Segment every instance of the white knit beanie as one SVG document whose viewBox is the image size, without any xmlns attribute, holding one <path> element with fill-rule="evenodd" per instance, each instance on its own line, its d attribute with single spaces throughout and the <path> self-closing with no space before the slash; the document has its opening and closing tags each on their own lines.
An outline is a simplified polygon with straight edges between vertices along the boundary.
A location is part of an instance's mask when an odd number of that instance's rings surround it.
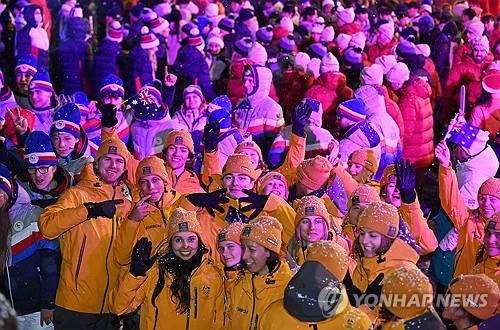
<svg viewBox="0 0 500 330">
<path fill-rule="evenodd" d="M 301 68 L 305 71 L 307 70 L 308 65 L 311 60 L 310 56 L 306 53 L 302 52 L 298 52 L 295 56 L 295 65 L 296 67 Z"/>
<path fill-rule="evenodd" d="M 265 66 L 268 59 L 268 57 L 267 53 L 265 49 L 260 43 L 256 42 L 255 42 L 248 52 L 248 58 L 252 60 L 255 64 L 263 66 Z"/>
<path fill-rule="evenodd" d="M 391 68 L 397 63 L 397 60 L 395 56 L 393 55 L 382 55 L 375 59 L 374 63 L 377 64 L 381 65 L 383 68 L 384 75 L 388 73 Z"/>
<path fill-rule="evenodd" d="M 322 74 L 328 72 L 338 72 L 340 68 L 339 62 L 338 61 L 336 57 L 330 52 L 329 52 L 321 59 L 320 72 Z"/>
<path fill-rule="evenodd" d="M 331 26 L 325 27 L 321 34 L 321 41 L 328 42 L 328 43 L 333 41 L 335 36 L 335 32 L 333 27 Z"/>
<path fill-rule="evenodd" d="M 366 67 L 361 71 L 360 78 L 362 84 L 365 85 L 382 85 L 383 83 L 383 75 L 384 75 L 382 66 L 378 64 L 373 64 L 370 66 Z"/>
<path fill-rule="evenodd" d="M 387 80 L 394 83 L 403 83 L 409 80 L 410 74 L 410 72 L 406 64 L 401 62 L 399 62 L 387 73 L 386 78 Z"/>
</svg>

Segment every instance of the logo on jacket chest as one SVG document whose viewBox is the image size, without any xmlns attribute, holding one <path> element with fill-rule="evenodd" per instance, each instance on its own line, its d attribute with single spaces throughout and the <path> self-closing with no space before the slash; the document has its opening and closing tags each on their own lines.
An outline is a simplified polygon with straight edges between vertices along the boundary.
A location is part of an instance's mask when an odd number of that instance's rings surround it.
<svg viewBox="0 0 500 330">
<path fill-rule="evenodd" d="M 16 233 L 17 232 L 21 231 L 24 227 L 24 225 L 22 221 L 16 221 L 13 225 L 13 229 Z"/>
</svg>

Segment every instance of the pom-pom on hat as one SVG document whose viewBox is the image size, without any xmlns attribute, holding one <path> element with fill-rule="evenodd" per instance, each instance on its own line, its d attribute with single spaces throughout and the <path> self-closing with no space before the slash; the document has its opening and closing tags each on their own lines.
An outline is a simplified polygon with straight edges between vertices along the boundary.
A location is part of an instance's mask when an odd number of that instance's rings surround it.
<svg viewBox="0 0 500 330">
<path fill-rule="evenodd" d="M 409 80 L 410 76 L 410 72 L 407 65 L 405 63 L 399 62 L 397 64 L 392 67 L 389 71 L 386 76 L 386 78 L 389 82 L 396 83 L 403 83 Z"/>
<path fill-rule="evenodd" d="M 167 241 L 170 241 L 172 237 L 176 234 L 180 232 L 192 232 L 197 234 L 200 239 L 203 231 L 202 230 L 195 211 L 189 211 L 179 207 L 175 209 L 171 214 L 168 229 L 168 234 Z"/>
<path fill-rule="evenodd" d="M 112 23 L 108 25 L 108 28 L 106 36 L 107 39 L 118 43 L 121 43 L 123 39 L 123 35 L 122 26 L 119 21 L 113 21 Z"/>
<path fill-rule="evenodd" d="M 378 163 L 375 152 L 371 149 L 367 148 L 362 148 L 354 151 L 349 157 L 349 163 L 352 163 L 361 165 L 365 168 L 372 173 L 376 173 L 378 168 Z"/>
<path fill-rule="evenodd" d="M 253 43 L 252 39 L 248 37 L 243 37 L 245 38 L 240 39 L 234 43 L 233 48 L 234 51 L 239 54 L 243 57 L 247 57 L 248 56 L 248 52 L 251 47 Z"/>
<path fill-rule="evenodd" d="M 325 184 L 329 178 L 331 173 L 332 167 L 331 163 L 325 157 L 321 156 L 316 156 L 315 158 L 304 160 L 299 166 L 297 170 L 297 174 L 298 182 L 308 188 L 313 190 L 317 190 Z"/>
<path fill-rule="evenodd" d="M 338 115 L 346 118 L 352 121 L 356 122 L 360 122 L 366 119 L 366 111 L 365 107 L 364 102 L 360 99 L 355 98 L 350 100 L 345 101 L 339 104 L 337 111 Z"/>
<path fill-rule="evenodd" d="M 229 156 L 223 169 L 222 178 L 229 174 L 237 173 L 244 174 L 248 176 L 255 181 L 259 178 L 259 171 L 254 169 L 254 165 L 248 155 L 235 153 Z"/>
<path fill-rule="evenodd" d="M 218 122 L 221 129 L 227 129 L 231 128 L 231 117 L 232 105 L 229 99 L 226 95 L 221 95 L 212 100 L 208 105 L 207 109 L 209 113 L 208 120 L 211 123 Z"/>
<path fill-rule="evenodd" d="M 379 86 L 383 84 L 383 82 L 384 70 L 382 66 L 377 64 L 371 64 L 373 65 L 363 68 L 360 75 L 360 79 L 363 85 L 377 85 Z"/>
<path fill-rule="evenodd" d="M 137 181 L 146 176 L 150 175 L 154 175 L 160 177 L 166 184 L 169 180 L 166 170 L 165 164 L 163 160 L 155 156 L 148 156 L 141 160 L 138 165 L 136 171 L 136 177 Z"/>
<path fill-rule="evenodd" d="M 102 141 L 96 153 L 95 161 L 96 161 L 103 156 L 107 154 L 112 154 L 117 155 L 122 157 L 126 163 L 130 154 L 127 149 L 124 143 L 116 136 L 111 137 L 106 139 Z"/>
<path fill-rule="evenodd" d="M 491 94 L 496 94 L 500 93 L 500 72 L 494 72 L 488 74 L 483 78 L 482 82 L 482 86 L 485 91 Z"/>
<path fill-rule="evenodd" d="M 321 60 L 320 71 L 321 74 L 328 72 L 339 72 L 340 68 L 340 67 L 339 63 L 337 59 L 331 52 L 327 52 L 323 57 Z"/>
<path fill-rule="evenodd" d="M 310 58 L 316 58 L 321 59 L 326 55 L 328 51 L 326 46 L 322 43 L 314 43 L 310 45 L 307 50 L 309 55 L 312 57 Z"/>
<path fill-rule="evenodd" d="M 282 234 L 283 228 L 280 222 L 276 218 L 269 216 L 260 216 L 255 219 L 249 222 L 243 229 L 240 236 L 240 240 L 249 240 L 254 242 L 260 245 L 269 250 L 279 254 L 282 242 L 281 236 Z"/>
<path fill-rule="evenodd" d="M 377 232 L 389 238 L 394 239 L 398 236 L 399 230 L 399 221 L 400 219 L 398 211 L 396 207 L 390 204 L 381 201 L 372 203 L 360 214 L 358 221 L 358 227 Z"/>
<path fill-rule="evenodd" d="M 320 263 L 341 282 L 347 273 L 349 262 L 349 257 L 347 251 L 339 244 L 333 241 L 321 240 L 310 245 L 307 249 L 306 261 L 316 261 Z"/>
<path fill-rule="evenodd" d="M 382 66 L 384 75 L 387 74 L 392 67 L 397 64 L 397 60 L 395 56 L 393 55 L 382 55 L 375 59 L 374 63 Z"/>
<path fill-rule="evenodd" d="M 359 186 L 353 191 L 349 197 L 347 204 L 347 210 L 349 210 L 352 206 L 362 204 L 368 205 L 373 202 L 377 202 L 381 200 L 378 193 L 375 188 L 366 184 L 364 184 Z"/>
<path fill-rule="evenodd" d="M 231 241 L 241 245 L 240 236 L 245 226 L 245 224 L 241 222 L 233 222 L 228 225 L 224 226 L 219 232 L 217 236 L 217 243 L 223 243 L 221 242 Z"/>
<path fill-rule="evenodd" d="M 19 58 L 19 59 L 15 68 L 15 74 L 21 73 L 25 73 L 30 75 L 33 76 L 36 74 L 37 70 L 37 58 L 30 54 L 26 54 Z"/>
<path fill-rule="evenodd" d="M 53 116 L 53 120 L 50 129 L 50 133 L 51 137 L 54 133 L 63 132 L 68 133 L 74 136 L 75 138 L 80 139 L 80 126 L 81 116 L 79 107 L 74 103 L 65 103 L 60 109 L 55 112 Z"/>
<path fill-rule="evenodd" d="M 269 43 L 272 41 L 273 37 L 273 29 L 271 25 L 270 25 L 260 28 L 256 33 L 256 40 L 262 43 Z"/>
<path fill-rule="evenodd" d="M 41 68 L 39 68 L 33 77 L 31 81 L 29 86 L 29 90 L 43 90 L 49 92 L 54 92 L 53 86 L 48 72 Z"/>
<path fill-rule="evenodd" d="M 146 50 L 149 49 L 159 46 L 159 41 L 155 34 L 150 31 L 148 27 L 144 26 L 141 28 L 140 43 L 141 48 Z"/>
<path fill-rule="evenodd" d="M 45 133 L 41 131 L 32 131 L 28 136 L 26 140 L 25 152 L 24 157 L 24 162 L 26 165 L 26 167 L 47 166 L 57 165 L 57 158 L 55 153 L 49 136 Z"/>
<path fill-rule="evenodd" d="M 284 53 L 292 53 L 295 47 L 295 41 L 293 35 L 288 35 L 282 38 L 281 38 L 278 44 L 279 49 Z"/>
<path fill-rule="evenodd" d="M 169 146 L 174 145 L 178 145 L 186 147 L 189 151 L 190 153 L 194 153 L 194 143 L 191 135 L 188 131 L 183 129 L 178 129 L 180 130 L 173 130 L 167 134 L 167 135 L 165 139 L 164 147 L 166 150 Z"/>
<path fill-rule="evenodd" d="M 104 78 L 101 83 L 101 85 L 99 91 L 99 98 L 103 98 L 108 95 L 113 94 L 117 95 L 123 98 L 124 96 L 124 92 L 123 83 L 122 79 L 117 76 L 114 74 L 109 74 L 104 77 Z"/>
</svg>

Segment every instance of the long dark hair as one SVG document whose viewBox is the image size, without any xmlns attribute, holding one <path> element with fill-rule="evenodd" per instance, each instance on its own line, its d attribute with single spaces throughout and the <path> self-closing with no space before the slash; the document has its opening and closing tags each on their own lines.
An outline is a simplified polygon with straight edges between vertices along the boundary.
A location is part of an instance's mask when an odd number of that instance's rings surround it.
<svg viewBox="0 0 500 330">
<path fill-rule="evenodd" d="M 266 266 L 268 267 L 269 273 L 270 274 L 271 274 L 276 271 L 279 267 L 280 263 L 281 263 L 279 254 L 266 248 L 270 255 L 266 261 Z M 243 269 L 248 269 L 244 261 L 242 260 L 241 259 L 241 264 Z"/>
<path fill-rule="evenodd" d="M 204 256 L 208 251 L 208 250 L 200 239 L 197 251 L 190 260 L 184 260 L 176 256 L 172 250 L 171 241 L 168 244 L 168 251 L 160 256 L 158 260 L 159 273 L 157 283 L 152 295 L 152 304 L 156 309 L 156 299 L 163 289 L 165 285 L 165 280 L 167 276 L 167 273 L 173 275 L 173 280 L 170 286 L 170 295 L 171 301 L 177 304 L 176 311 L 180 314 L 186 313 L 190 306 L 190 280 L 193 270 L 197 268 L 201 265 Z"/>
<path fill-rule="evenodd" d="M 380 259 L 382 259 L 382 255 L 386 253 L 392 245 L 394 241 L 394 240 L 382 235 L 381 243 L 380 247 L 376 250 L 376 256 Z M 355 240 L 353 249 L 353 253 L 355 256 L 364 257 L 364 254 L 359 239 L 359 235 Z"/>
</svg>

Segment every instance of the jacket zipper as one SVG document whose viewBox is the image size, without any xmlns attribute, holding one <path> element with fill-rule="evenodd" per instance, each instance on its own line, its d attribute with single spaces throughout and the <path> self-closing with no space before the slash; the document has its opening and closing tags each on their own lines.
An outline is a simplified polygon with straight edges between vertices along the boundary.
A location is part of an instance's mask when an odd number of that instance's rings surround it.
<svg viewBox="0 0 500 330">
<path fill-rule="evenodd" d="M 194 319 L 198 318 L 197 317 L 197 302 L 198 296 L 197 287 L 195 287 L 194 290 Z"/>
<path fill-rule="evenodd" d="M 83 257 L 86 244 L 86 234 L 84 234 L 79 254 L 76 271 L 75 278 L 75 287 L 77 291 L 78 289 L 78 282 L 79 274 Z"/>
<path fill-rule="evenodd" d="M 189 330 L 190 324 L 190 308 L 189 306 L 186 312 L 186 317 L 187 315 L 186 322 L 186 330 Z"/>
<path fill-rule="evenodd" d="M 251 278 L 252 286 L 252 293 L 253 297 L 252 308 L 251 320 L 249 329 L 252 330 L 257 328 L 256 325 L 255 323 L 254 325 L 254 318 L 256 299 L 256 295 L 254 283 L 254 274 L 252 274 L 252 280 Z"/>
</svg>

